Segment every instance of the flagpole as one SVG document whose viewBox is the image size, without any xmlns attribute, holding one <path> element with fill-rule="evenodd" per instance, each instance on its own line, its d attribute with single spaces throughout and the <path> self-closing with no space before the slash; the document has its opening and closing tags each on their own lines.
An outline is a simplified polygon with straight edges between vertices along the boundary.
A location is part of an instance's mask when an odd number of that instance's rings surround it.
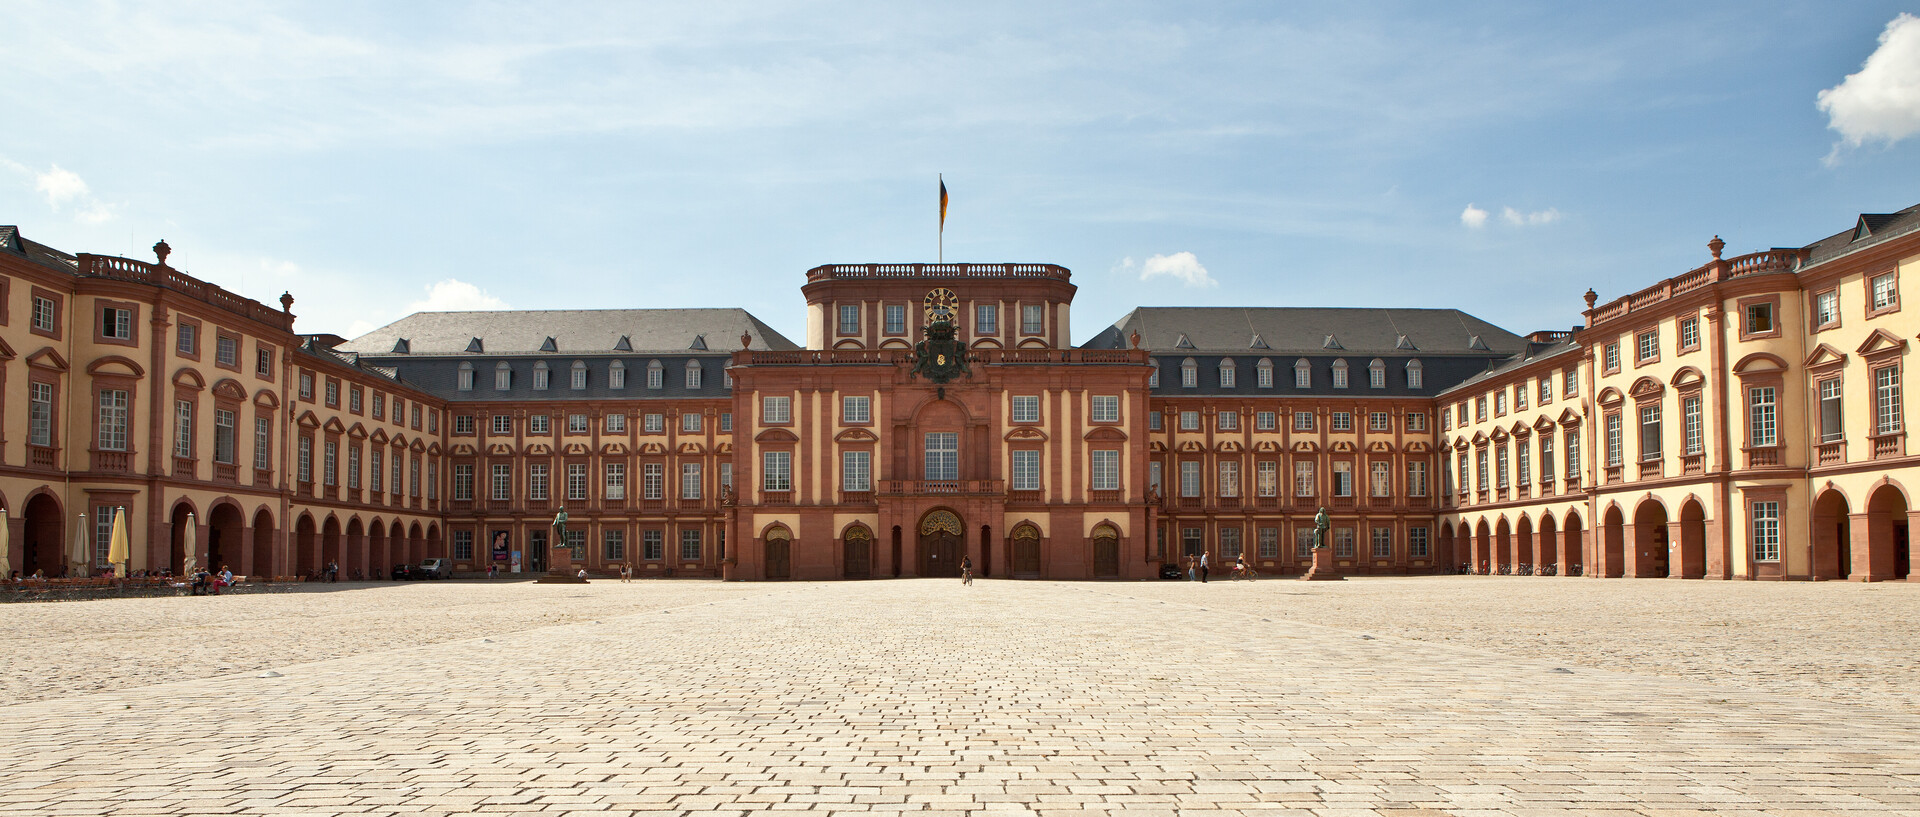
<svg viewBox="0 0 1920 817">
<path fill-rule="evenodd" d="M 938 237 L 938 247 L 937 262 L 943 264 L 944 262 L 944 227 L 945 203 L 943 199 L 940 208 L 940 215 Z M 943 174 L 937 174 L 940 190 L 944 200 L 944 185 Z"/>
</svg>

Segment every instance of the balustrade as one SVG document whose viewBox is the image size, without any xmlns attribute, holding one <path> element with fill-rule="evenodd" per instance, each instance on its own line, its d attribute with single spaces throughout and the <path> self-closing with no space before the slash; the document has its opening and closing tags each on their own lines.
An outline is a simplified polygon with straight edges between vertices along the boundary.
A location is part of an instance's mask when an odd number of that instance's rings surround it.
<svg viewBox="0 0 1920 817">
<path fill-rule="evenodd" d="M 1904 456 L 1903 443 L 1904 437 L 1899 434 L 1872 438 L 1872 458 L 1876 460 Z"/>
<path fill-rule="evenodd" d="M 1778 466 L 1781 461 L 1780 449 L 1776 447 L 1764 447 L 1762 448 L 1754 448 L 1746 450 L 1747 468 Z"/>
</svg>

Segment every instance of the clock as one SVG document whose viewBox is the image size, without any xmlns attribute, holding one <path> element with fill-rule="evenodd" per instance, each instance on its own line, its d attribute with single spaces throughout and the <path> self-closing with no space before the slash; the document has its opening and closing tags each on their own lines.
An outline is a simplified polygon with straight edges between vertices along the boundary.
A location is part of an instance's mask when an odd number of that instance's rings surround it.
<svg viewBox="0 0 1920 817">
<path fill-rule="evenodd" d="M 924 317 L 927 324 L 943 321 L 951 324 L 955 322 L 955 310 L 958 304 L 957 296 L 952 290 L 945 288 L 938 288 L 928 292 L 924 300 Z"/>
</svg>

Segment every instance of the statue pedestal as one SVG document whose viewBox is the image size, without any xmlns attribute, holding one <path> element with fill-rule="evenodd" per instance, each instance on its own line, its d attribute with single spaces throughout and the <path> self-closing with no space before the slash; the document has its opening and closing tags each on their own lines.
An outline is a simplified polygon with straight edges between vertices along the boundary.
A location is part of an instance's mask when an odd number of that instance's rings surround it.
<svg viewBox="0 0 1920 817">
<path fill-rule="evenodd" d="M 551 549 L 549 560 L 550 570 L 535 582 L 537 583 L 588 583 L 586 579 L 577 576 L 577 571 L 572 562 L 571 548 L 566 546 L 558 546 Z"/>
<path fill-rule="evenodd" d="M 1336 572 L 1331 548 L 1323 547 L 1312 550 L 1312 563 L 1308 570 L 1300 579 L 1308 581 L 1336 581 L 1345 579 Z"/>
</svg>

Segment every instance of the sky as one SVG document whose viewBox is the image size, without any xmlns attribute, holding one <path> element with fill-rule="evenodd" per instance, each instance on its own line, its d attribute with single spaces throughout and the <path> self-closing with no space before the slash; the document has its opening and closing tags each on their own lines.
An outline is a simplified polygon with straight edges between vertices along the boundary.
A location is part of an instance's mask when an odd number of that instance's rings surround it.
<svg viewBox="0 0 1920 817">
<path fill-rule="evenodd" d="M 937 178 L 952 194 L 943 240 L 946 261 L 1057 263 L 1074 270 L 1076 343 L 1140 306 L 1214 305 L 1456 307 L 1517 332 L 1574 326 L 1588 287 L 1607 301 L 1702 265 L 1717 234 L 1731 255 L 1805 243 L 1851 228 L 1857 213 L 1897 211 L 1920 201 L 1920 2 L 1322 3 L 780 3 L 116 2 L 9 0 L 0 48 L 0 222 L 61 250 L 145 258 L 165 238 L 175 267 L 267 304 L 290 291 L 299 332 L 356 336 L 421 309 L 742 307 L 796 341 L 804 340 L 804 270 L 824 263 L 934 262 L 939 251 Z"/>
</svg>

